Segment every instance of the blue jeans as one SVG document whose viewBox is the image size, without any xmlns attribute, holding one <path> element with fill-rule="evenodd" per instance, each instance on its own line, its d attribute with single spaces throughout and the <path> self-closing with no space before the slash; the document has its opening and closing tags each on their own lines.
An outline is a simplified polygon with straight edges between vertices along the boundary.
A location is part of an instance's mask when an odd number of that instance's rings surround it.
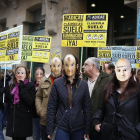
<svg viewBox="0 0 140 140">
<path fill-rule="evenodd" d="M 84 129 L 76 130 L 78 131 L 68 132 L 59 128 L 58 129 L 56 133 L 56 137 L 55 140 L 83 140 L 84 138 Z"/>
<path fill-rule="evenodd" d="M 40 140 L 41 136 L 40 127 L 40 118 L 32 118 L 33 128 L 33 140 Z"/>
<path fill-rule="evenodd" d="M 6 127 L 7 123 L 8 110 L 8 102 L 4 107 L 3 120 L 3 127 Z"/>
<path fill-rule="evenodd" d="M 2 127 L 2 119 L 3 117 L 2 110 L 0 110 L 0 140 L 4 140 L 4 137 Z"/>
</svg>

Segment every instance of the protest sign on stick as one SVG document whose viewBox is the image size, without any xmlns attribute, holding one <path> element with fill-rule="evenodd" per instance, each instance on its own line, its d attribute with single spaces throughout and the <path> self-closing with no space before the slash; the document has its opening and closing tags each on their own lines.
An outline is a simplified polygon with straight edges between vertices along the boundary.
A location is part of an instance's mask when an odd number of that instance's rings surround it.
<svg viewBox="0 0 140 140">
<path fill-rule="evenodd" d="M 5 62 L 5 66 L 4 79 L 4 88 L 5 88 L 6 76 L 6 64 Z M 5 101 L 5 93 L 3 93 L 3 104 Z"/>
<path fill-rule="evenodd" d="M 32 63 L 31 61 L 30 72 L 30 77 L 29 81 L 31 82 L 31 78 L 32 68 Z"/>
<path fill-rule="evenodd" d="M 108 14 L 104 13 L 100 13 L 94 14 L 65 14 L 63 15 L 62 32 L 62 47 L 106 47 L 107 32 L 108 20 Z"/>
<path fill-rule="evenodd" d="M 82 72 L 82 65 L 83 53 L 83 46 L 81 49 L 81 57 L 80 68 L 80 72 Z"/>
<path fill-rule="evenodd" d="M 33 62 L 48 63 L 49 63 L 50 50 L 51 46 L 51 37 L 43 36 L 34 36 L 33 49 L 32 53 L 32 57 L 31 61 Z"/>
<path fill-rule="evenodd" d="M 18 63 L 21 59 L 21 53 L 22 43 L 22 39 L 23 25 L 19 25 L 21 26 L 18 26 L 14 28 L 10 29 L 0 33 L 0 63 L 2 64 L 6 64 L 4 63 L 9 64 L 16 63 L 18 60 Z"/>
</svg>

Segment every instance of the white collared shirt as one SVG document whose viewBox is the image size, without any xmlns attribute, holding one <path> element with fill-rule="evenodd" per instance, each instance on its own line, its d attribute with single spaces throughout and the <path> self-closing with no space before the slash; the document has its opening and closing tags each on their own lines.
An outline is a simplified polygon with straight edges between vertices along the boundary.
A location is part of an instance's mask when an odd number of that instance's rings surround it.
<svg viewBox="0 0 140 140">
<path fill-rule="evenodd" d="M 96 81 L 98 77 L 93 81 L 91 81 L 89 77 L 88 80 L 88 85 L 89 89 L 90 97 L 92 96 L 92 92 L 95 85 Z"/>
</svg>

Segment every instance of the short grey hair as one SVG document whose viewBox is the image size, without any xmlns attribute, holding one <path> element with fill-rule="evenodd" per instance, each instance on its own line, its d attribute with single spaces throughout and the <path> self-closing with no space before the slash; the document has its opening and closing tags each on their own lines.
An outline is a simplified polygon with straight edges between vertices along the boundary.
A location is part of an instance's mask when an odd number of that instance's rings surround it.
<svg viewBox="0 0 140 140">
<path fill-rule="evenodd" d="M 91 65 L 92 64 L 94 64 L 97 70 L 100 70 L 100 63 L 99 59 L 98 59 L 95 57 L 89 57 Z"/>
</svg>

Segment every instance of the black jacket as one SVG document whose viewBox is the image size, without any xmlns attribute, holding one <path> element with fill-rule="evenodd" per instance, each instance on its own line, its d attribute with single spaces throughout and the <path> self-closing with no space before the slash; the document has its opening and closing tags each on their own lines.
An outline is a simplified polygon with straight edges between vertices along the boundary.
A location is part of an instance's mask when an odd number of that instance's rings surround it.
<svg viewBox="0 0 140 140">
<path fill-rule="evenodd" d="M 102 103 L 99 110 L 96 113 L 93 118 L 93 125 L 97 124 L 101 124 L 100 131 L 102 140 L 139 140 L 140 130 L 140 105 L 138 101 L 140 101 L 140 92 L 139 89 L 134 95 L 133 93 L 132 97 L 127 99 L 123 101 L 118 102 L 118 104 L 115 102 L 118 101 L 115 97 L 116 97 L 115 94 L 117 93 L 113 93 L 109 98 L 107 103 L 103 102 Z"/>
<path fill-rule="evenodd" d="M 67 89 L 65 82 L 66 79 L 65 76 L 62 77 L 55 80 L 50 93 L 47 110 L 47 120 L 46 118 L 47 125 L 46 123 L 47 130 L 47 134 L 52 134 L 54 130 L 54 127 L 57 126 L 61 119 L 66 109 L 68 111 L 65 116 L 59 127 L 60 128 L 69 132 L 71 131 L 75 131 L 83 128 L 84 130 L 85 128 L 85 134 L 89 134 L 91 121 L 91 105 L 88 87 L 86 81 L 82 80 L 81 84 L 72 102 L 72 106 L 69 110 L 68 98 L 68 94 Z M 74 96 L 74 94 L 76 90 L 76 84 L 74 84 L 70 86 L 72 87 L 72 92 Z M 79 84 L 81 79 L 79 78 L 78 77 L 77 84 L 78 86 Z"/>
<path fill-rule="evenodd" d="M 6 135 L 12 137 L 14 133 L 14 137 L 27 137 L 32 136 L 32 122 L 33 108 L 33 104 L 35 100 L 35 88 L 33 83 L 30 82 L 25 85 L 24 86 L 22 90 L 21 88 L 19 94 L 20 100 L 19 104 L 15 105 L 13 103 L 13 96 L 11 94 L 9 102 L 8 117 L 6 132 Z M 15 85 L 13 83 L 12 88 L 13 89 Z"/>
<path fill-rule="evenodd" d="M 8 82 L 9 82 L 11 78 L 7 75 L 6 77 L 5 88 L 5 97 L 4 95 L 5 99 L 4 97 L 4 102 L 3 104 L 3 94 L 2 90 L 3 92 L 4 83 L 4 79 L 3 77 L 0 81 L 0 110 L 4 111 L 2 110 L 4 109 L 4 103 L 5 103 L 7 103 L 9 98 L 9 86 Z"/>
</svg>

